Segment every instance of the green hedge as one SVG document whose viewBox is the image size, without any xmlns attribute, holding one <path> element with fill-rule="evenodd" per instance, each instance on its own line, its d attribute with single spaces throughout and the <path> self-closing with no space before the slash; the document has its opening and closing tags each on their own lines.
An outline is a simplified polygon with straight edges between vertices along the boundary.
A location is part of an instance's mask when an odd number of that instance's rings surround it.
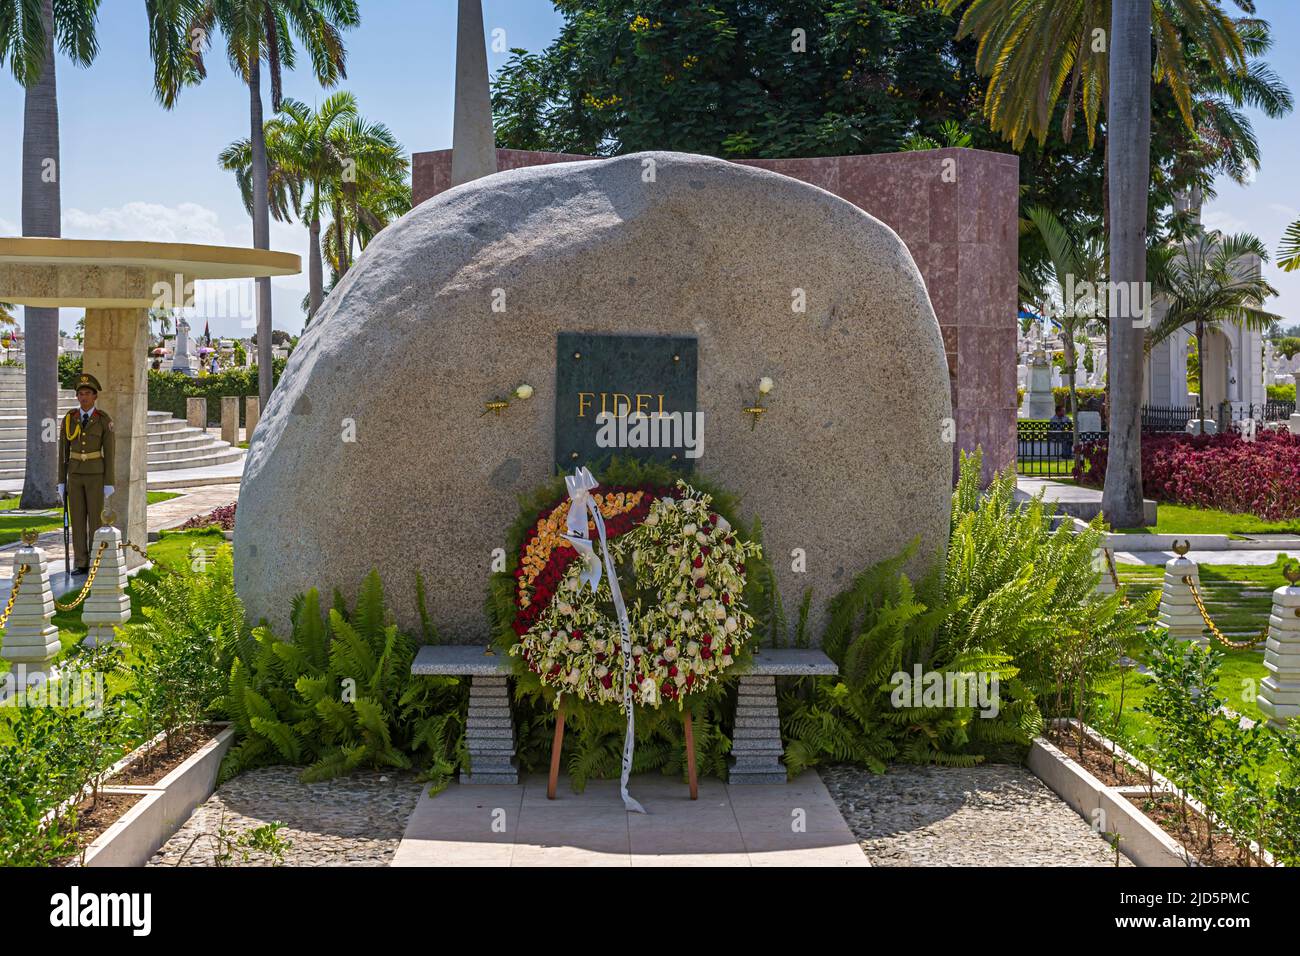
<svg viewBox="0 0 1300 956">
<path fill-rule="evenodd" d="M 226 396 L 249 396 L 258 394 L 257 368 L 231 368 L 212 375 L 204 375 L 193 379 L 184 373 L 149 370 L 148 409 L 155 411 L 165 411 L 182 420 L 186 419 L 186 399 L 190 397 L 203 397 L 207 399 L 207 416 L 209 425 L 220 425 L 220 399 Z M 59 375 L 62 388 L 73 388 L 82 368 L 81 358 L 64 355 L 59 359 Z M 277 383 L 287 361 L 278 358 L 273 361 L 273 383 Z M 245 425 L 245 404 L 240 401 L 240 424 Z"/>
<path fill-rule="evenodd" d="M 1292 401 L 1296 401 L 1296 385 L 1294 383 L 1287 385 L 1267 385 L 1267 397 L 1269 401 L 1279 402 Z"/>
</svg>

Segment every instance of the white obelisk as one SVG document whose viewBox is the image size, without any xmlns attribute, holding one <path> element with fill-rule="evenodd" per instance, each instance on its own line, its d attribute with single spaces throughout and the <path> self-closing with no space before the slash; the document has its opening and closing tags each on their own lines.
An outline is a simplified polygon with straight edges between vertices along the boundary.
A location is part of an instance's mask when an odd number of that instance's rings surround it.
<svg viewBox="0 0 1300 956">
<path fill-rule="evenodd" d="M 451 185 L 455 186 L 495 173 L 497 168 L 481 0 L 459 0 L 457 38 L 453 141 L 451 168 Z"/>
</svg>

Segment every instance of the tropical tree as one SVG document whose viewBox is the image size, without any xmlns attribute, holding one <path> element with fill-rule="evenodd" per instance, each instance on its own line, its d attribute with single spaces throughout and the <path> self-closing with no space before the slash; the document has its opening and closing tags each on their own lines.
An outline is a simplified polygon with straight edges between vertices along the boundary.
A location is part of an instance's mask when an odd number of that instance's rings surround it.
<svg viewBox="0 0 1300 956">
<path fill-rule="evenodd" d="M 1105 314 L 1106 243 L 1098 228 L 1086 226 L 1079 229 L 1069 229 L 1048 209 L 1037 205 L 1027 210 L 1027 217 L 1041 237 L 1048 252 L 1050 289 L 1045 297 L 1059 305 L 1052 317 L 1061 328 L 1064 352 L 1064 372 L 1069 393 L 1073 433 L 1072 448 L 1077 452 L 1079 446 L 1078 403 L 1075 372 L 1077 366 L 1076 337 L 1092 319 Z M 1022 275 L 1022 288 L 1029 284 Z"/>
<path fill-rule="evenodd" d="M 360 23 L 356 0 L 146 0 L 150 23 L 150 46 L 155 60 L 155 93 L 166 108 L 174 107 L 182 88 L 207 76 L 203 55 L 218 30 L 225 37 L 227 58 L 233 70 L 248 87 L 250 108 L 250 171 L 254 248 L 269 249 L 270 193 L 261 90 L 261 63 L 266 60 L 270 82 L 272 111 L 279 111 L 282 105 L 281 70 L 294 68 L 297 56 L 294 38 L 301 44 L 321 85 L 330 88 L 347 75 L 342 31 Z M 271 279 L 258 278 L 258 329 L 264 333 L 259 336 L 259 394 L 263 408 L 268 403 L 273 385 L 271 343 Z M 176 29 L 178 10 L 185 28 Z"/>
<path fill-rule="evenodd" d="M 382 124 L 368 122 L 359 115 L 354 95 L 341 91 L 329 97 L 317 111 L 296 100 L 286 99 L 279 114 L 265 124 L 271 211 L 279 221 L 299 216 L 309 225 L 309 289 L 306 308 L 309 323 L 323 301 L 322 214 L 334 215 L 332 247 L 349 251 L 354 238 L 362 249 L 378 230 L 410 208 L 409 162 L 390 130 Z M 220 156 L 222 166 L 235 172 L 246 206 L 251 205 L 250 148 L 247 139 L 231 144 Z M 331 256 L 335 278 L 341 273 L 336 260 Z"/>
<path fill-rule="evenodd" d="M 1262 302 L 1278 293 L 1258 272 L 1256 261 L 1268 262 L 1268 249 L 1258 237 L 1245 233 L 1231 235 L 1202 231 L 1164 249 L 1152 276 L 1154 289 L 1168 305 L 1164 317 L 1147 333 L 1144 347 L 1145 353 L 1181 329 L 1193 325 L 1200 355 L 1205 355 L 1205 336 L 1227 324 L 1238 325 L 1250 330 L 1268 334 L 1282 318 L 1261 308 Z M 1204 374 L 1202 369 L 1202 386 L 1198 391 L 1198 420 L 1204 421 Z"/>
<path fill-rule="evenodd" d="M 0 0 L 0 67 L 7 58 L 11 71 L 25 92 L 22 167 L 22 235 L 53 238 L 61 235 L 61 179 L 55 45 L 78 66 L 89 66 L 97 52 L 96 25 L 99 0 Z M 57 445 L 43 440 L 44 421 L 57 419 L 58 308 L 24 307 L 27 420 L 25 477 L 20 503 L 23 508 L 46 508 L 57 504 Z"/>
<path fill-rule="evenodd" d="M 1194 74 L 1183 51 L 1186 43 L 1203 52 L 1207 66 L 1226 83 L 1247 67 L 1245 47 L 1234 23 L 1215 0 L 944 0 L 943 9 L 951 14 L 965 5 L 958 35 L 978 37 L 977 68 L 989 77 L 983 112 L 990 125 L 1019 149 L 1032 134 L 1041 144 L 1061 102 L 1061 133 L 1067 142 L 1081 110 L 1089 142 L 1093 141 L 1106 102 L 1106 169 L 1103 182 L 1104 227 L 1110 244 L 1109 280 L 1128 292 L 1131 306 L 1144 296 L 1151 166 L 1152 80 L 1169 88 L 1187 130 L 1196 130 L 1192 91 Z M 1102 509 L 1117 526 L 1137 526 L 1142 516 L 1140 425 L 1144 312 L 1131 307 L 1111 315 L 1108 381 L 1110 446 Z M 1253 0 L 1236 0 L 1238 8 L 1253 13 Z"/>
<path fill-rule="evenodd" d="M 1300 219 L 1295 222 L 1290 225 L 1284 235 L 1279 253 L 1278 265 L 1286 272 L 1300 270 Z"/>
</svg>

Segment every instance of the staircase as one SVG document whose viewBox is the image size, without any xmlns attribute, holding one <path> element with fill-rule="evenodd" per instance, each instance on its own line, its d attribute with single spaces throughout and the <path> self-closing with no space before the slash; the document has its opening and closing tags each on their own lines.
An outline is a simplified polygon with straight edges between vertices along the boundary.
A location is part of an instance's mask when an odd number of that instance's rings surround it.
<svg viewBox="0 0 1300 956">
<path fill-rule="evenodd" d="M 210 436 L 204 431 L 161 411 L 148 411 L 147 470 L 151 472 L 208 467 L 238 460 L 243 454 L 242 450 Z M 26 433 L 25 370 L 20 367 L 0 367 L 0 480 L 23 480 L 25 473 Z M 61 389 L 58 393 L 58 405 L 60 416 L 77 406 L 75 392 Z"/>
</svg>

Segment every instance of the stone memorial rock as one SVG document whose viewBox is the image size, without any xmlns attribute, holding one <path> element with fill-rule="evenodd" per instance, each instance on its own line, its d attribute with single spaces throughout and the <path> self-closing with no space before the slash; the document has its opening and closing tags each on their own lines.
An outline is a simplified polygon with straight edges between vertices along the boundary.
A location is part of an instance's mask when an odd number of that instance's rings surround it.
<svg viewBox="0 0 1300 956">
<path fill-rule="evenodd" d="M 286 627 L 292 596 L 312 586 L 353 596 L 366 573 L 377 568 L 400 626 L 418 632 L 415 575 L 423 576 L 431 616 L 445 641 L 475 643 L 487 637 L 483 606 L 494 555 L 518 515 L 518 498 L 555 474 L 557 346 L 562 333 L 692 337 L 697 345 L 696 400 L 705 430 L 695 471 L 738 495 L 745 518 L 762 517 L 765 542 L 791 620 L 806 588 L 813 588 L 812 634 L 817 635 L 828 601 L 866 567 L 920 540 L 912 572 L 939 559 L 948 535 L 951 476 L 950 384 L 939 327 L 917 267 L 896 233 L 855 206 L 809 184 L 768 172 L 691 154 L 651 153 L 507 171 L 441 193 L 383 230 L 350 269 L 304 334 L 263 414 L 247 456 L 234 541 L 237 585 L 250 615 Z M 485 415 L 485 403 L 511 395 L 523 383 L 536 395 Z M 762 376 L 773 380 L 762 416 L 747 415 Z"/>
</svg>

